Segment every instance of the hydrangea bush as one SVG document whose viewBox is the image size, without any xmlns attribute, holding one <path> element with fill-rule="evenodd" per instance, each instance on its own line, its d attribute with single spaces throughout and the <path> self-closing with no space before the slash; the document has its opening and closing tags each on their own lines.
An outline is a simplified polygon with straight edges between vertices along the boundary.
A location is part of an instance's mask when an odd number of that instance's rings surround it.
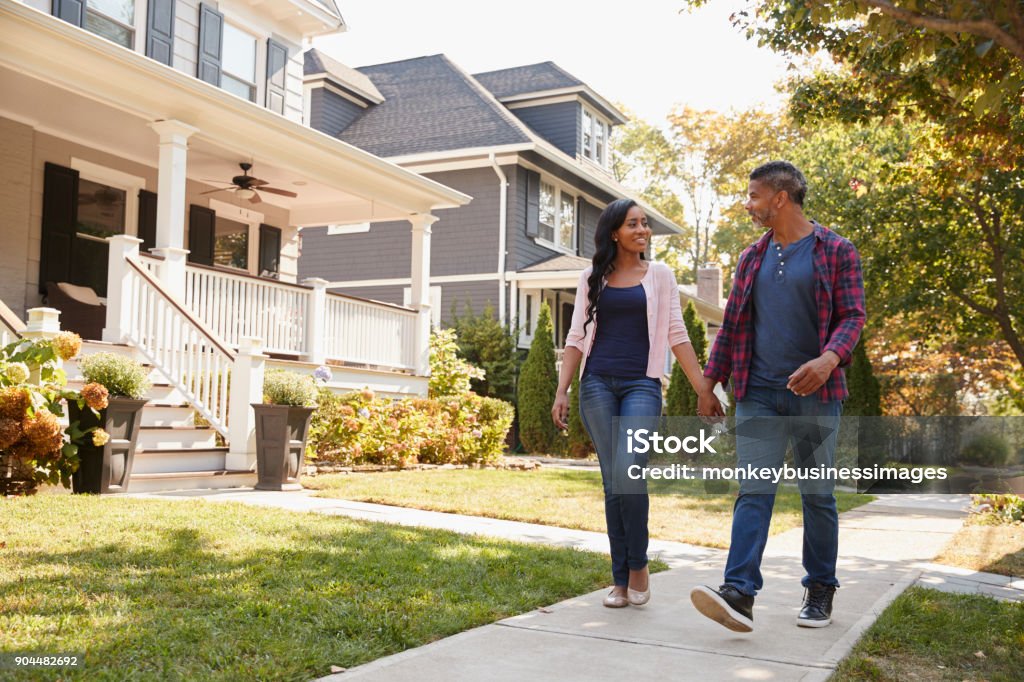
<svg viewBox="0 0 1024 682">
<path fill-rule="evenodd" d="M 19 340 L 0 349 L 0 495 L 33 493 L 40 483 L 61 484 L 69 488 L 71 475 L 78 467 L 78 445 L 88 439 L 105 442 L 108 437 L 101 429 L 80 430 L 77 421 L 64 428 L 60 421 L 64 414 L 62 401 L 75 401 L 96 410 L 106 408 L 107 392 L 101 385 L 88 384 L 79 392 L 66 389 L 66 376 L 60 365 L 61 360 L 69 360 L 81 350 L 81 339 L 75 333 L 63 332 L 48 340 Z"/>
</svg>

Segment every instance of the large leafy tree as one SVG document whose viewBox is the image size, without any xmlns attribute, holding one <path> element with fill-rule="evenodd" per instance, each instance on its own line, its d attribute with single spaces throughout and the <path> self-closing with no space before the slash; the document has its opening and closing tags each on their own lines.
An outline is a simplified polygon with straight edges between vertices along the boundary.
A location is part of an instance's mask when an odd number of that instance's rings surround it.
<svg viewBox="0 0 1024 682">
<path fill-rule="evenodd" d="M 835 64 L 792 82 L 790 114 L 803 127 L 825 121 L 864 127 L 912 128 L 910 144 L 890 152 L 886 163 L 878 163 L 873 184 L 854 174 L 845 179 L 865 204 L 873 206 L 877 217 L 890 219 L 870 226 L 853 224 L 851 229 L 876 230 L 870 251 L 893 296 L 882 299 L 893 308 L 916 314 L 926 333 L 937 334 L 945 327 L 964 337 L 989 335 L 1006 341 L 1020 365 L 1024 365 L 1024 249 L 1024 172 L 1019 161 L 1024 145 L 1021 89 L 1024 85 L 1024 4 L 1002 0 L 757 0 L 750 10 L 734 14 L 733 21 L 764 45 L 796 57 L 824 51 Z M 689 0 L 689 6 L 701 6 L 707 0 Z"/>
</svg>

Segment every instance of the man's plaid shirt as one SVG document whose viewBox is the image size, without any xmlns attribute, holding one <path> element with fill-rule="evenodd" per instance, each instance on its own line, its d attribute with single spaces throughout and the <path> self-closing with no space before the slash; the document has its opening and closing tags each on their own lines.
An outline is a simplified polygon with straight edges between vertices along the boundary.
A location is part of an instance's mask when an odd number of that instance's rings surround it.
<svg viewBox="0 0 1024 682">
<path fill-rule="evenodd" d="M 849 365 L 865 321 L 864 293 L 860 258 L 854 244 L 815 222 L 815 241 L 813 253 L 820 353 L 831 350 L 839 357 L 840 363 L 816 394 L 824 402 L 846 399 L 848 395 L 843 368 Z M 732 377 L 735 399 L 740 402 L 746 395 L 753 349 L 754 328 L 752 310 L 752 289 L 773 233 L 770 229 L 759 241 L 745 250 L 740 257 L 727 303 L 722 326 L 714 343 L 704 375 L 724 384 Z"/>
</svg>

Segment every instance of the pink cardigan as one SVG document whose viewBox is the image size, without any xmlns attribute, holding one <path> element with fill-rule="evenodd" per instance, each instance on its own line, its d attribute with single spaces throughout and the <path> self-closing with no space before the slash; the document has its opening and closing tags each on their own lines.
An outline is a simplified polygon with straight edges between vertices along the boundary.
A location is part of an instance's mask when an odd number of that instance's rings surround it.
<svg viewBox="0 0 1024 682">
<path fill-rule="evenodd" d="M 673 271 L 663 263 L 651 262 L 646 273 L 641 281 L 647 298 L 647 313 L 649 344 L 650 348 L 648 361 L 647 376 L 659 379 L 663 378 L 667 349 L 690 341 L 682 316 L 677 283 Z M 588 266 L 581 274 L 577 289 L 571 326 L 565 341 L 565 347 L 572 346 L 580 350 L 583 356 L 580 367 L 581 376 L 593 345 L 597 322 L 597 314 L 584 332 L 589 289 L 588 280 L 593 268 Z"/>
</svg>

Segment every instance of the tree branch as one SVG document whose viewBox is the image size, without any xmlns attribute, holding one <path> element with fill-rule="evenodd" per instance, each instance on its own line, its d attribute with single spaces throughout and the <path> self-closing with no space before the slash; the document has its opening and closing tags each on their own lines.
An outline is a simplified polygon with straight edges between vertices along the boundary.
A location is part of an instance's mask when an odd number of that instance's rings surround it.
<svg viewBox="0 0 1024 682">
<path fill-rule="evenodd" d="M 932 15 L 928 15 L 898 7 L 889 0 L 860 0 L 867 6 L 878 9 L 881 13 L 915 27 L 931 29 L 945 34 L 968 33 L 988 38 L 1003 47 L 1020 60 L 1024 62 L 1024 37 L 1012 35 L 992 20 L 954 20 Z"/>
</svg>

